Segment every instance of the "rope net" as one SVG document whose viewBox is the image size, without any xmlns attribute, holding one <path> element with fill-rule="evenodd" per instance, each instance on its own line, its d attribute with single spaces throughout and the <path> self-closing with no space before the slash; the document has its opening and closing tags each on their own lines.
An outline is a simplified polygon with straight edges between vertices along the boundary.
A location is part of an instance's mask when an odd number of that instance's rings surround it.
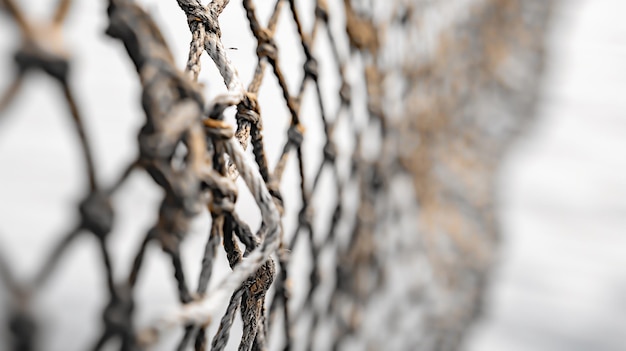
<svg viewBox="0 0 626 351">
<path fill-rule="evenodd" d="M 100 180 L 83 116 L 70 79 L 70 58 L 63 39 L 63 24 L 74 2 L 60 0 L 49 22 L 31 21 L 28 8 L 14 0 L 1 0 L 5 18 L 12 18 L 22 34 L 22 46 L 15 52 L 16 73 L 0 101 L 0 112 L 8 108 L 29 71 L 41 70 L 60 83 L 83 154 L 89 189 L 78 207 L 78 222 L 59 239 L 34 277 L 18 278 L 6 256 L 0 253 L 0 276 L 9 304 L 6 340 L 14 350 L 46 349 L 40 335 L 48 326 L 39 319 L 33 300 L 42 293 L 70 246 L 81 236 L 96 237 L 109 297 L 102 311 L 102 329 L 97 339 L 76 348 L 137 350 L 150 348 L 188 350 L 345 349 L 450 350 L 457 349 L 468 326 L 480 311 L 481 299 L 497 241 L 497 228 L 493 212 L 495 170 L 506 146 L 531 117 L 542 64 L 543 40 L 550 4 L 541 0 L 412 1 L 309 1 L 306 14 L 297 0 L 276 0 L 266 22 L 258 15 L 254 0 L 217 0 L 204 4 L 197 0 L 176 0 L 186 18 L 191 37 L 186 65 L 180 68 L 153 16 L 133 0 L 106 1 L 107 35 L 123 45 L 141 84 L 141 104 L 146 118 L 138 134 L 139 157 L 110 185 Z M 134 172 L 146 172 L 163 191 L 157 218 L 137 248 L 128 274 L 121 280 L 115 275 L 110 242 L 115 240 L 113 197 Z M 173 266 L 180 307 L 149 323 L 137 323 L 135 290 L 141 279 L 145 254 L 156 243 Z M 256 68 L 249 82 L 241 78 L 222 40 L 220 17 L 226 7 L 243 6 L 240 28 L 251 32 L 256 46 Z M 276 128 L 271 117 L 261 111 L 260 93 L 268 76 L 273 76 L 282 95 L 269 103 L 286 105 L 289 116 L 286 139 L 276 163 L 268 159 L 264 128 Z M 298 50 L 304 58 L 297 87 L 290 86 L 277 36 L 280 18 L 289 20 L 297 32 Z M 208 209 L 210 225 L 197 277 L 189 275 L 181 247 L 195 219 Z M 199 80 L 205 54 L 214 62 L 227 90 L 209 98 Z M 303 147 L 309 124 L 316 120 L 322 125 L 322 147 L 314 151 L 321 162 L 309 163 Z M 242 187 L 248 188 L 262 218 L 258 227 L 235 209 Z M 284 173 L 290 162 L 297 165 L 297 189 L 285 188 Z M 329 42 L 330 65 L 323 66 L 315 49 L 320 39 Z M 215 278 L 220 259 L 225 259 L 232 270 L 219 281 Z M 301 109 L 306 94 L 313 94 L 316 108 Z M 283 195 L 296 191 L 300 201 L 289 203 Z M 329 92 L 324 80 L 335 80 L 337 87 Z"/>
</svg>

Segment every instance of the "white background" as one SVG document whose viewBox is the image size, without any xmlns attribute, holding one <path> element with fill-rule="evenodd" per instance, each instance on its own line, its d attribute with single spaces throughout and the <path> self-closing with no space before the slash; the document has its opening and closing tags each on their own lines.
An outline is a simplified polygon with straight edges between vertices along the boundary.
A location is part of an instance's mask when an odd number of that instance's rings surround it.
<svg viewBox="0 0 626 351">
<path fill-rule="evenodd" d="M 572 351 L 603 350 L 626 350 L 626 318 L 626 22 L 623 18 L 626 8 L 626 2 L 619 0 L 595 0 L 591 1 L 562 1 L 562 7 L 557 11 L 550 40 L 547 79 L 537 123 L 527 136 L 518 143 L 500 175 L 501 210 L 504 239 L 500 266 L 497 270 L 485 317 L 470 335 L 467 350 L 478 351 L 503 350 L 512 351 L 545 350 Z"/>
</svg>

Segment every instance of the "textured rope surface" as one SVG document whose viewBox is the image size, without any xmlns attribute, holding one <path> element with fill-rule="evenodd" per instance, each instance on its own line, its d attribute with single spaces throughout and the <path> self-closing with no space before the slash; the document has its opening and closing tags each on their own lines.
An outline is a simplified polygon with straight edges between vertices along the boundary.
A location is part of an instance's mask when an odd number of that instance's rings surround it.
<svg viewBox="0 0 626 351">
<path fill-rule="evenodd" d="M 228 0 L 215 0 L 205 5 L 198 0 L 176 0 L 186 17 L 191 36 L 185 71 L 179 70 L 159 27 L 148 13 L 132 0 L 107 0 L 108 35 L 123 44 L 140 80 L 145 123 L 138 134 L 139 157 L 108 187 L 101 184 L 81 115 L 69 80 L 70 58 L 62 44 L 62 26 L 73 1 L 60 0 L 49 24 L 34 26 L 15 0 L 0 0 L 1 6 L 22 30 L 23 44 L 16 54 L 17 74 L 0 99 L 0 113 L 12 102 L 28 71 L 42 70 L 61 84 L 83 153 L 90 188 L 78 209 L 80 220 L 62 237 L 32 281 L 19 283 L 0 251 L 0 279 L 13 300 L 10 324 L 13 350 L 34 350 L 40 327 L 32 311 L 34 300 L 71 244 L 81 235 L 96 236 L 104 264 L 109 300 L 102 314 L 104 329 L 91 348 L 98 351 L 117 339 L 121 350 L 151 349 L 176 328 L 185 330 L 177 349 L 226 349 L 238 310 L 243 321 L 239 350 L 291 349 L 297 346 L 309 349 L 401 349 L 456 350 L 469 323 L 477 315 L 495 244 L 491 183 L 501 151 L 532 111 L 537 74 L 541 67 L 541 41 L 549 8 L 548 2 L 536 0 L 441 1 L 441 5 L 410 1 L 370 3 L 346 0 L 331 3 L 342 12 L 330 11 L 326 0 L 314 0 L 313 24 L 307 32 L 296 0 L 277 0 L 266 26 L 260 22 L 253 0 L 242 0 L 249 28 L 256 42 L 257 67 L 246 89 L 221 39 L 219 16 L 230 4 Z M 126 280 L 114 279 L 109 243 L 115 214 L 110 200 L 132 173 L 144 170 L 163 191 L 158 218 L 145 235 Z M 172 262 L 181 307 L 147 325 L 136 325 L 134 293 L 147 248 L 157 242 Z M 274 169 L 268 165 L 258 96 L 268 69 L 276 79 L 290 119 L 286 140 Z M 289 91 L 276 40 L 278 18 L 287 10 L 290 14 L 304 58 L 302 79 L 297 91 Z M 195 291 L 191 291 L 181 258 L 181 245 L 190 230 L 191 221 L 206 208 L 210 214 L 211 222 Z M 314 91 L 324 136 L 323 157 L 312 178 L 306 177 L 303 144 L 309 111 L 300 109 L 307 89 Z M 284 233 L 284 203 L 280 187 L 290 157 L 296 157 L 301 205 L 294 233 Z M 321 35 L 326 35 L 340 87 L 336 112 L 324 98 L 323 76 L 315 49 Z M 306 290 L 296 305 L 292 289 L 293 254 L 301 241 L 308 250 L 310 269 Z M 205 51 L 222 76 L 227 92 L 207 101 L 198 82 Z M 260 211 L 263 222 L 256 232 L 235 210 L 238 194 L 237 178 L 243 179 Z M 316 226 L 313 196 L 322 192 L 321 179 L 326 171 L 337 200 L 324 202 L 332 214 L 324 226 Z M 224 250 L 232 271 L 209 289 L 220 245 Z M 440 44 L 433 49 L 422 33 L 423 26 L 437 33 Z M 500 100 L 507 101 L 507 109 L 486 111 L 482 108 Z M 236 131 L 226 122 L 225 111 L 235 109 Z M 351 139 L 354 145 L 346 151 L 338 146 L 338 138 Z M 208 337 L 208 327 L 220 324 L 213 338 Z M 333 23 L 341 23 L 345 30 L 333 30 Z M 245 152 L 251 144 L 253 157 Z"/>
</svg>

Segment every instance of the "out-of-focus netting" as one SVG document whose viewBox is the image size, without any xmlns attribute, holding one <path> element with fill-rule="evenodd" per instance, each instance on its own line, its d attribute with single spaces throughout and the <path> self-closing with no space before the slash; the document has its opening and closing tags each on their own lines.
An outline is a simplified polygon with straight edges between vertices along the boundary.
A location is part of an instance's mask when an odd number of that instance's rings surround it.
<svg viewBox="0 0 626 351">
<path fill-rule="evenodd" d="M 89 189 L 78 209 L 80 220 L 59 241 L 37 275 L 26 283 L 15 277 L 9 264 L 0 253 L 0 277 L 13 302 L 9 325 L 13 350 L 34 350 L 42 327 L 34 315 L 31 301 L 37 296 L 70 245 L 81 235 L 94 235 L 98 240 L 110 298 L 102 314 L 104 328 L 92 348 L 97 351 L 116 339 L 123 351 L 155 347 L 171 330 L 184 329 L 178 349 L 221 350 L 239 343 L 238 350 L 292 349 L 456 350 L 466 329 L 477 314 L 497 240 L 493 209 L 493 176 L 506 145 L 531 116 L 542 64 L 543 40 L 550 4 L 545 0 L 336 1 L 331 12 L 326 0 L 314 0 L 314 24 L 306 32 L 295 0 L 278 0 L 267 24 L 260 21 L 253 0 L 234 3 L 223 0 L 203 4 L 198 0 L 176 0 L 186 16 L 192 36 L 186 68 L 177 67 L 159 27 L 148 13 L 132 0 L 108 0 L 106 34 L 121 41 L 134 65 L 142 87 L 141 101 L 146 120 L 138 135 L 139 157 L 111 186 L 101 184 L 68 75 L 71 64 L 64 46 L 62 26 L 73 1 L 60 0 L 50 23 L 30 21 L 27 8 L 12 0 L 0 0 L 3 9 L 21 29 L 23 44 L 14 57 L 19 69 L 0 102 L 0 112 L 10 103 L 29 70 L 42 70 L 61 84 L 84 153 Z M 132 172 L 145 171 L 164 191 L 157 221 L 145 235 L 127 279 L 114 279 L 108 242 L 113 234 L 115 213 L 110 200 Z M 181 306 L 149 325 L 137 325 L 134 319 L 135 291 L 146 250 L 156 241 L 172 262 Z M 247 18 L 241 18 L 241 30 L 249 30 L 256 40 L 256 72 L 246 88 L 221 41 L 219 16 L 227 6 L 244 6 Z M 286 104 L 290 117 L 288 135 L 276 167 L 269 169 L 263 135 L 264 117 L 257 99 L 266 75 L 275 75 L 283 97 L 272 104 Z M 303 78 L 298 91 L 289 91 L 275 38 L 280 12 L 290 12 L 304 56 Z M 199 277 L 188 277 L 182 267 L 181 244 L 190 228 L 190 221 L 207 208 L 211 221 Z M 295 232 L 283 232 L 284 203 L 279 186 L 289 157 L 297 158 L 301 201 Z M 337 109 L 332 111 L 322 97 L 322 76 L 313 43 L 321 36 L 327 36 L 339 81 Z M 322 161 L 313 178 L 305 177 L 306 156 L 302 149 L 308 121 L 321 118 L 325 140 Z M 222 76 L 228 92 L 207 101 L 199 81 L 202 54 L 208 54 Z M 261 211 L 262 224 L 254 229 L 235 209 L 241 176 Z M 333 210 L 328 224 L 316 228 L 313 195 L 325 197 L 319 185 L 324 172 L 331 174 L 333 198 L 321 204 Z M 305 294 L 296 305 L 292 291 L 292 262 L 306 259 L 311 268 L 305 281 Z M 218 251 L 224 249 L 232 271 L 209 289 Z M 313 89 L 319 105 L 315 112 L 300 109 L 306 90 Z M 241 313 L 242 338 L 228 344 L 237 313 Z M 298 242 L 305 240 L 309 253 L 301 258 L 292 255 Z M 236 128 L 225 120 L 224 112 L 236 108 Z M 348 154 L 338 149 L 337 138 L 351 140 Z M 338 135 L 338 126 L 343 123 L 349 132 Z M 344 30 L 333 30 L 332 22 L 338 20 Z M 214 335 L 207 335 L 211 325 L 219 325 Z M 195 289 L 190 289 L 190 280 L 198 281 Z M 254 157 L 244 151 L 251 146 Z"/>
</svg>

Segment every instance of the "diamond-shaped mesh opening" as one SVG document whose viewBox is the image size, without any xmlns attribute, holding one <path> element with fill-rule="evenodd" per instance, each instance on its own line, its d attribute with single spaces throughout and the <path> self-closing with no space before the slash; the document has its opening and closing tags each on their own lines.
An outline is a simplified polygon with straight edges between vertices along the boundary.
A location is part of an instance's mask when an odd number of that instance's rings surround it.
<svg viewBox="0 0 626 351">
<path fill-rule="evenodd" d="M 291 119 L 288 108 L 282 102 L 278 103 L 282 98 L 282 93 L 279 84 L 274 76 L 268 74 L 264 79 L 258 94 L 258 98 L 261 111 L 264 117 L 263 124 L 264 138 L 273 142 L 266 143 L 266 155 L 269 169 L 274 169 L 279 160 L 288 138 L 287 133 Z"/>
<path fill-rule="evenodd" d="M 292 19 L 292 14 L 289 9 L 288 3 L 284 4 L 283 9 L 278 17 L 278 28 L 275 35 L 275 41 L 278 48 L 278 56 L 280 68 L 283 72 L 286 83 L 290 93 L 296 97 L 300 89 L 304 74 L 303 75 L 302 67 L 305 61 L 305 56 L 302 51 L 300 38 L 297 31 L 297 28 Z"/>
</svg>

